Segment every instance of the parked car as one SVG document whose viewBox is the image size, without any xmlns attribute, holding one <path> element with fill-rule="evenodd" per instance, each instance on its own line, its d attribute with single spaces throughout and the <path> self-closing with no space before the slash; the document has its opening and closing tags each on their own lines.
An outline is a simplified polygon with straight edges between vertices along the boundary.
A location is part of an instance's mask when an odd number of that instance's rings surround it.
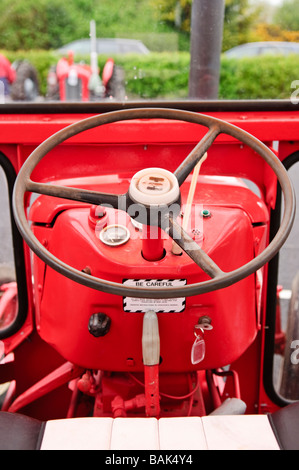
<svg viewBox="0 0 299 470">
<path fill-rule="evenodd" d="M 235 58 L 252 57 L 267 54 L 280 55 L 299 54 L 299 43 L 291 42 L 269 41 L 265 42 L 256 42 L 243 44 L 235 47 L 224 52 L 224 55 L 228 57 Z"/>
<path fill-rule="evenodd" d="M 121 54 L 133 53 L 140 54 L 147 54 L 151 51 L 139 40 L 132 39 L 114 38 L 98 38 L 96 41 L 98 54 L 106 54 L 110 55 Z M 80 39 L 69 43 L 58 49 L 58 52 L 64 54 L 71 50 L 72 50 L 74 54 L 90 54 L 90 49 L 91 43 L 90 39 Z"/>
</svg>

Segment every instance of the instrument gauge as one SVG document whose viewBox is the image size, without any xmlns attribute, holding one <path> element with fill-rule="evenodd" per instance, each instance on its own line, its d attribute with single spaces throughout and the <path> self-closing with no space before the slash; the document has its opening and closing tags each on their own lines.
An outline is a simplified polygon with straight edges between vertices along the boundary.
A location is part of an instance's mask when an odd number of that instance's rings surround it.
<svg viewBox="0 0 299 470">
<path fill-rule="evenodd" d="M 126 243 L 130 238 L 130 233 L 127 227 L 122 225 L 116 224 L 114 225 L 109 225 L 104 228 L 103 229 L 100 233 L 99 236 L 101 241 L 105 244 L 109 246 L 118 246 Z"/>
</svg>

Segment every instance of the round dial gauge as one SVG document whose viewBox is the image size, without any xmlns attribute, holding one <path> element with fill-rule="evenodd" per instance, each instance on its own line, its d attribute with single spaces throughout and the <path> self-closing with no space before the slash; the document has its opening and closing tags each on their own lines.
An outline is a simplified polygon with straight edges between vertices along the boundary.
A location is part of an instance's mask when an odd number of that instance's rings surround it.
<svg viewBox="0 0 299 470">
<path fill-rule="evenodd" d="M 122 225 L 114 224 L 116 225 L 110 225 L 105 227 L 100 233 L 100 240 L 105 244 L 111 246 L 117 246 L 121 245 L 125 243 L 129 240 L 130 236 L 130 232 L 129 232 L 128 228 Z"/>
</svg>

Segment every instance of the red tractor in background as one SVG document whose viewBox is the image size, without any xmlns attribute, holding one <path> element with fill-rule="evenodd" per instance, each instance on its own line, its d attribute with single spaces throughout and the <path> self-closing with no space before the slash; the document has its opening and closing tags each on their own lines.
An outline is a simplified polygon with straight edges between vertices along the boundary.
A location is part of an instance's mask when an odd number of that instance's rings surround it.
<svg viewBox="0 0 299 470">
<path fill-rule="evenodd" d="M 116 65 L 113 58 L 108 58 L 103 69 L 101 78 L 98 63 L 98 55 L 96 51 L 96 30 L 95 21 L 90 21 L 90 65 L 82 63 L 75 63 L 74 58 L 74 52 L 70 50 L 67 58 L 63 57 L 59 59 L 58 63 L 50 69 L 47 80 L 47 93 L 46 98 L 49 100 L 74 101 L 97 101 L 107 99 L 124 100 L 125 96 L 124 75 L 122 68 Z"/>
<path fill-rule="evenodd" d="M 119 66 L 116 66 L 114 60 L 110 57 L 106 62 L 103 69 L 101 79 L 98 73 L 94 73 L 91 66 L 81 63 L 74 63 L 74 54 L 70 51 L 67 58 L 64 57 L 60 58 L 56 66 L 51 67 L 47 79 L 47 89 L 46 100 L 74 101 L 96 101 L 114 98 L 112 99 L 123 100 L 125 95 L 123 71 Z"/>
</svg>

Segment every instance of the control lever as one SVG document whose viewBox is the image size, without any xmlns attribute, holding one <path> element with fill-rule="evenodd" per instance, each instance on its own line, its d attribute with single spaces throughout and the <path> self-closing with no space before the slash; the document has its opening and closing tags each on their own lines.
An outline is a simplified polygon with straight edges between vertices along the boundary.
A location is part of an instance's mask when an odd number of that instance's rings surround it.
<svg viewBox="0 0 299 470">
<path fill-rule="evenodd" d="M 194 168 L 191 182 L 187 200 L 185 208 L 185 212 L 183 218 L 182 228 L 187 232 L 193 202 L 198 176 L 202 163 L 206 160 L 207 156 L 207 152 L 206 152 Z M 176 255 L 180 255 L 182 253 L 182 249 L 174 241 L 172 247 L 172 253 Z"/>
<path fill-rule="evenodd" d="M 158 319 L 157 314 L 153 311 L 149 311 L 144 314 L 143 322 L 142 343 L 144 370 L 146 409 L 146 416 L 158 417 L 160 413 L 159 379 L 160 346 L 160 341 Z"/>
</svg>

